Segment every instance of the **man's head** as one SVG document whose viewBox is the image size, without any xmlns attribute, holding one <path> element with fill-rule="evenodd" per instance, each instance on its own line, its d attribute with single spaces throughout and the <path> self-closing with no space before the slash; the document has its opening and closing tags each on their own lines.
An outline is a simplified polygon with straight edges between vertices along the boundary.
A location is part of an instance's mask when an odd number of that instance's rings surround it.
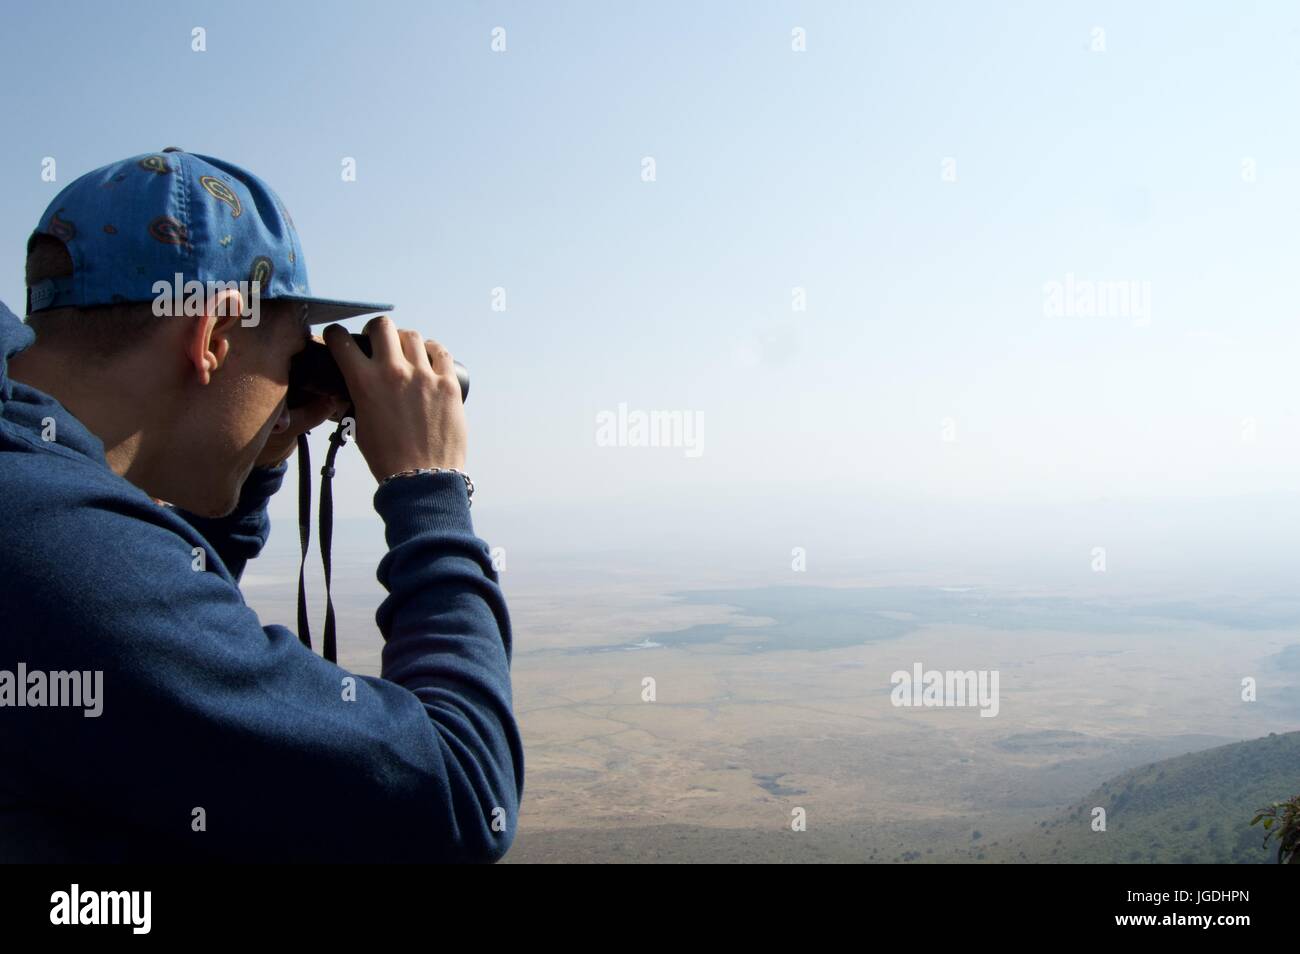
<svg viewBox="0 0 1300 954">
<path fill-rule="evenodd" d="M 291 358 L 304 346 L 311 325 L 392 309 L 390 305 L 338 301 L 312 297 L 296 229 L 277 195 L 255 175 L 226 161 L 170 149 L 113 163 L 79 177 L 60 192 L 47 209 L 27 245 L 28 321 L 36 333 L 36 344 L 10 361 L 15 378 L 51 393 L 103 441 L 111 467 L 152 495 L 200 514 L 229 513 L 272 431 L 287 426 L 284 404 Z"/>
<path fill-rule="evenodd" d="M 201 314 L 159 317 L 150 302 L 47 309 L 28 317 L 37 342 L 13 361 L 15 376 L 52 393 L 106 443 L 111 464 L 121 462 L 123 475 L 153 496 L 205 515 L 221 515 L 235 508 L 241 486 L 273 431 L 287 426 L 285 403 L 291 357 L 304 347 L 309 331 L 303 303 L 283 301 L 263 302 L 256 326 L 242 319 L 246 304 L 237 290 L 227 290 L 205 299 Z M 28 285 L 69 273 L 72 261 L 59 240 L 44 236 L 34 242 L 27 263 Z"/>
</svg>

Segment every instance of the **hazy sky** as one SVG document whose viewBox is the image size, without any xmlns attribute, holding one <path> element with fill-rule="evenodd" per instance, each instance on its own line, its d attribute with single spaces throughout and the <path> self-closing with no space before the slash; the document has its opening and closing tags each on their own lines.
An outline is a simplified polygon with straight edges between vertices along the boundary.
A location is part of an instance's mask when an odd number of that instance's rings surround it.
<svg viewBox="0 0 1300 954">
<path fill-rule="evenodd" d="M 172 145 L 242 163 L 274 185 L 299 225 L 315 293 L 396 302 L 395 319 L 440 339 L 473 371 L 469 470 L 479 485 L 475 519 L 532 513 L 575 536 L 688 520 L 690 531 L 725 537 L 789 507 L 782 521 L 826 501 L 1084 501 L 1232 496 L 1300 488 L 1295 264 L 1300 246 L 1300 154 L 1293 93 L 1300 87 L 1300 7 L 1284 3 L 948 3 L 794 3 L 27 4 L 6 11 L 0 38 L 0 95 L 9 143 L 0 155 L 0 298 L 21 310 L 23 243 L 49 199 L 74 176 L 115 159 Z M 598 446 L 597 414 L 627 408 L 684 412 L 701 425 L 698 457 L 677 448 Z M 1133 289 L 1123 314 L 1051 315 L 1048 284 Z M 373 483 L 356 455 L 341 468 L 338 510 L 345 516 L 368 513 Z M 285 537 L 295 509 L 291 491 L 274 503 Z M 57 158 L 59 182 L 40 181 L 43 157 Z M 206 53 L 191 50 L 191 28 L 206 29 Z M 356 159 L 356 182 L 341 181 L 343 158 Z M 495 27 L 505 28 L 506 52 L 492 51 Z M 493 288 L 505 289 L 505 311 L 493 310 Z M 792 50 L 794 29 L 805 30 L 806 51 Z"/>
</svg>

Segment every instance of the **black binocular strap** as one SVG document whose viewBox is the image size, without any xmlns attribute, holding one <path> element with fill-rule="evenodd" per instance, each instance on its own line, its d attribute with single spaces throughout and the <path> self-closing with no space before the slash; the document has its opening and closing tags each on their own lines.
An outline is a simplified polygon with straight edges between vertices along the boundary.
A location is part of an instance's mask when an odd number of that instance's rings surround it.
<svg viewBox="0 0 1300 954">
<path fill-rule="evenodd" d="M 336 621 L 331 595 L 332 501 L 332 479 L 335 474 L 334 462 L 338 451 L 346 442 L 344 421 L 330 436 L 330 447 L 321 470 L 320 515 L 320 546 L 326 595 L 326 611 L 323 639 L 323 655 L 328 661 L 337 662 Z M 299 503 L 299 523 L 301 554 L 298 593 L 298 622 L 300 639 L 310 650 L 311 644 L 305 592 L 305 564 L 310 542 L 311 477 L 310 458 L 306 434 L 299 434 L 298 441 L 300 498 Z M 344 420 L 351 416 L 351 410 Z"/>
<path fill-rule="evenodd" d="M 347 442 L 343 434 L 344 424 L 340 423 L 339 427 L 330 435 L 330 447 L 321 471 L 320 536 L 320 547 L 326 596 L 326 611 L 323 640 L 323 651 L 325 658 L 332 662 L 337 662 L 335 617 L 331 594 L 332 499 L 332 479 L 335 473 L 334 463 L 338 450 Z"/>
<path fill-rule="evenodd" d="M 297 438 L 299 489 L 299 529 L 301 553 L 298 587 L 297 618 L 300 640 L 308 649 L 312 648 L 306 602 L 305 577 L 305 565 L 310 539 L 311 489 L 310 454 L 307 433 L 300 433 Z"/>
<path fill-rule="evenodd" d="M 307 582 L 304 577 L 307 567 L 307 546 L 312 537 L 312 459 L 307 447 L 307 434 L 298 434 L 298 541 L 303 551 L 303 557 L 298 564 L 298 637 L 309 650 L 312 646 L 312 629 L 307 623 Z"/>
</svg>

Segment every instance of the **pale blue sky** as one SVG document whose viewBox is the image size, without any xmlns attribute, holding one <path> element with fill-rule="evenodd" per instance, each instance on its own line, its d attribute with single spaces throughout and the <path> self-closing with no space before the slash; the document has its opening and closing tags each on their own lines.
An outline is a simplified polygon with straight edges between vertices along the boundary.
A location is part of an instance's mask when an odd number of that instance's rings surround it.
<svg viewBox="0 0 1300 954">
<path fill-rule="evenodd" d="M 1227 496 L 1300 487 L 1295 264 L 1300 245 L 1300 143 L 1295 132 L 1295 92 L 1300 86 L 1300 8 L 1287 3 L 791 3 L 30 4 L 7 10 L 0 38 L 0 95 L 9 141 L 0 156 L 0 297 L 20 309 L 23 242 L 60 184 L 112 159 L 173 145 L 243 163 L 277 188 L 298 223 L 316 293 L 396 302 L 395 318 L 445 342 L 472 370 L 470 470 L 480 485 L 479 514 L 587 514 L 571 534 L 635 525 L 721 534 L 788 499 L 1041 500 Z M 702 413 L 704 453 L 596 446 L 595 415 L 618 405 Z M 1084 280 L 1150 282 L 1151 319 L 1045 317 L 1042 286 L 1069 273 Z M 339 508 L 345 517 L 369 512 L 370 478 L 357 459 L 342 468 Z M 57 158 L 60 183 L 40 181 L 42 157 Z M 284 493 L 274 511 L 287 531 L 294 505 Z M 190 51 L 191 27 L 207 29 L 207 52 Z M 791 52 L 791 28 L 806 28 L 808 52 Z M 807 288 L 808 311 L 791 312 L 792 287 Z M 490 51 L 491 29 L 505 27 L 508 52 Z M 341 158 L 356 158 L 357 182 L 340 181 Z M 657 182 L 641 182 L 642 157 L 657 160 Z M 492 287 L 506 288 L 508 311 L 490 309 Z M 941 180 L 943 158 L 956 159 L 956 182 Z M 1090 50 L 1093 28 L 1105 29 L 1105 53 Z M 954 421 L 956 441 L 940 440 L 944 418 Z M 1243 180 L 1242 160 L 1254 160 L 1256 181 Z"/>
</svg>

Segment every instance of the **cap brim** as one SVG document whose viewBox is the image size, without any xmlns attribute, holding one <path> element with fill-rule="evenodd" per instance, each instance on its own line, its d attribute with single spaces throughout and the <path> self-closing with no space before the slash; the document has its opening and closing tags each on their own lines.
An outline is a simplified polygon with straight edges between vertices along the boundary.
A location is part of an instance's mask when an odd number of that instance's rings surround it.
<svg viewBox="0 0 1300 954">
<path fill-rule="evenodd" d="M 308 307 L 308 324 L 313 325 L 345 320 L 354 317 L 393 311 L 393 304 L 377 303 L 353 302 L 311 297 L 279 295 L 273 300 L 301 302 Z"/>
</svg>

